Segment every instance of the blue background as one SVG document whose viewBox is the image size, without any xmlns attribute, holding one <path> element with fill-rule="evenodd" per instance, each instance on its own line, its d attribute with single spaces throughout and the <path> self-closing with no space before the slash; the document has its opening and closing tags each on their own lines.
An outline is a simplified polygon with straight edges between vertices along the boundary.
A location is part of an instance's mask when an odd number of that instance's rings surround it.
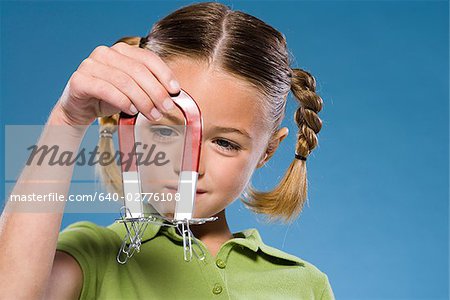
<svg viewBox="0 0 450 300">
<path fill-rule="evenodd" d="M 233 232 L 252 227 L 258 228 L 265 242 L 309 261 L 327 274 L 338 299 L 448 299 L 448 195 L 448 144 L 448 91 L 449 75 L 448 2 L 440 1 L 353 1 L 347 2 L 247 1 L 243 2 L 223 2 L 262 19 L 285 34 L 290 49 L 296 59 L 293 65 L 309 70 L 317 78 L 318 90 L 324 101 L 322 130 L 319 134 L 319 146 L 308 159 L 309 202 L 298 220 L 290 225 L 266 225 L 239 202 L 232 204 L 226 214 Z M 4 144 L 4 124 L 44 124 L 51 109 L 58 99 L 69 77 L 97 45 L 110 45 L 120 37 L 130 35 L 145 36 L 155 21 L 188 2 L 102 2 L 1 2 L 1 136 Z M 290 97 L 285 125 L 291 129 L 290 134 L 267 167 L 257 172 L 253 181 L 256 187 L 269 190 L 280 179 L 293 157 L 296 127 L 292 119 L 296 104 Z M 66 214 L 63 220 L 63 227 L 77 220 L 92 220 L 103 225 L 110 224 L 115 216 L 103 214 Z M 3 152 L 0 169 L 4 171 Z"/>
</svg>

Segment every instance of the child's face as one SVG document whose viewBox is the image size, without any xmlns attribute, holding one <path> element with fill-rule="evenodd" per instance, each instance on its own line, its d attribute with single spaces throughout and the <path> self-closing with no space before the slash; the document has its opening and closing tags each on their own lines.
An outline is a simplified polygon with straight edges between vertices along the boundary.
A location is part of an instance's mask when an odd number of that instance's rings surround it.
<svg viewBox="0 0 450 300">
<path fill-rule="evenodd" d="M 181 86 L 190 96 L 194 98 L 200 108 L 203 120 L 203 135 L 197 189 L 205 190 L 205 193 L 197 194 L 193 218 L 200 218 L 213 216 L 222 210 L 237 198 L 242 192 L 250 179 L 255 168 L 260 166 L 265 158 L 266 148 L 270 133 L 266 124 L 262 122 L 261 116 L 263 112 L 259 97 L 254 88 L 242 81 L 225 73 L 208 69 L 207 65 L 187 59 L 179 59 L 166 62 L 173 71 Z M 178 176 L 177 170 L 173 170 L 173 174 L 165 174 L 166 178 Z M 280 141 L 287 135 L 287 130 L 281 130 Z M 180 116 L 180 112 L 172 112 L 176 117 Z M 223 128 L 234 129 L 225 131 Z M 160 122 L 164 123 L 165 117 Z"/>
</svg>

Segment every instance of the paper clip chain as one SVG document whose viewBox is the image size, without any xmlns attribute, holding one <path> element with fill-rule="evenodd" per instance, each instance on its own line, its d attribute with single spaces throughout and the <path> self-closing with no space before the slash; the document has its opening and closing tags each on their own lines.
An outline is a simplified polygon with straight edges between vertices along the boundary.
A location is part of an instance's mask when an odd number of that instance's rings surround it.
<svg viewBox="0 0 450 300">
<path fill-rule="evenodd" d="M 184 260 L 188 262 L 192 260 L 194 254 L 199 260 L 203 261 L 206 256 L 201 245 L 195 237 L 190 229 L 190 224 L 202 224 L 209 221 L 215 221 L 218 217 L 213 217 L 201 219 L 191 219 L 177 220 L 171 219 L 158 215 L 158 217 L 151 216 L 147 217 L 131 218 L 127 218 L 127 211 L 129 216 L 131 213 L 130 209 L 124 206 L 122 206 L 120 212 L 121 219 L 117 221 L 123 222 L 126 229 L 126 233 L 122 241 L 121 246 L 117 255 L 117 260 L 120 264 L 124 264 L 133 256 L 136 251 L 140 253 L 140 247 L 142 243 L 142 239 L 145 231 L 149 223 L 153 223 L 164 226 L 176 227 L 182 237 L 183 243 Z M 161 221 L 168 221 L 169 223 L 159 222 Z M 178 224 L 181 224 L 181 231 L 179 227 Z M 193 245 L 197 245 L 197 247 L 193 247 Z M 124 259 L 121 258 L 124 254 Z"/>
<path fill-rule="evenodd" d="M 189 224 L 190 223 L 188 219 L 186 219 L 178 222 L 182 225 L 181 233 L 179 227 L 177 227 L 177 229 L 182 237 L 183 238 L 184 260 L 188 262 L 191 261 L 193 252 L 194 254 L 199 260 L 204 260 L 205 258 L 205 253 L 190 229 Z M 197 246 L 200 251 L 198 254 L 198 250 L 194 249 L 194 251 L 193 251 L 192 242 L 197 245 Z"/>
<path fill-rule="evenodd" d="M 123 222 L 127 232 L 123 240 L 117 256 L 117 261 L 122 264 L 125 264 L 128 260 L 130 258 L 134 255 L 135 251 L 139 252 L 142 240 L 142 237 L 149 223 L 150 222 L 138 222 L 134 220 L 131 220 L 127 222 Z M 125 220 L 126 213 L 127 209 L 130 214 L 131 214 L 130 208 L 122 207 L 120 211 L 121 219 Z M 121 258 L 122 254 L 125 254 L 125 258 L 123 261 Z M 130 223 L 131 230 L 127 224 Z"/>
</svg>

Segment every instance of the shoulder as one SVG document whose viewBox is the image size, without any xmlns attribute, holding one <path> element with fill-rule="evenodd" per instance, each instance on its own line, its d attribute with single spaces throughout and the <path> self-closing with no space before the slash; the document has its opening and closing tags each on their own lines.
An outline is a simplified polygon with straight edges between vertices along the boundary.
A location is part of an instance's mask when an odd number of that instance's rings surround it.
<svg viewBox="0 0 450 300">
<path fill-rule="evenodd" d="M 89 221 L 78 221 L 67 226 L 59 233 L 56 250 L 68 254 L 73 257 L 80 267 L 82 272 L 82 286 L 80 298 L 83 299 L 88 298 L 92 298 L 96 292 L 97 282 L 104 276 L 109 264 L 115 262 L 115 256 L 118 248 L 117 243 L 120 242 L 117 235 L 112 231 L 105 227 Z M 64 255 L 58 254 L 62 257 L 66 257 Z"/>
<path fill-rule="evenodd" d="M 116 235 L 110 227 L 112 225 L 106 226 L 102 226 L 90 221 L 78 221 L 69 225 L 63 229 L 60 233 L 60 235 L 77 234 L 83 235 L 84 234 L 88 234 L 99 237 L 115 237 Z"/>
<path fill-rule="evenodd" d="M 58 241 L 63 242 L 69 242 L 74 239 L 76 239 L 80 241 L 84 239 L 87 240 L 98 241 L 108 239 L 115 239 L 116 235 L 113 231 L 106 227 L 97 224 L 90 221 L 79 221 L 69 225 L 60 232 Z"/>
<path fill-rule="evenodd" d="M 72 255 L 80 262 L 82 261 L 86 264 L 90 260 L 98 258 L 100 255 L 106 259 L 109 252 L 113 249 L 117 249 L 120 242 L 118 235 L 108 228 L 89 221 L 79 221 L 69 225 L 59 233 L 57 244 L 57 250 L 63 251 Z"/>
<path fill-rule="evenodd" d="M 308 287 L 318 299 L 334 299 L 334 295 L 329 280 L 328 275 L 312 263 L 304 259 L 274 247 L 267 245 L 261 240 L 259 247 L 260 251 L 266 255 L 271 257 L 271 260 L 280 265 L 290 265 L 290 273 L 293 278 L 299 287 Z"/>
<path fill-rule="evenodd" d="M 293 264 L 294 268 L 291 268 L 291 275 L 293 275 L 298 286 L 303 288 L 308 287 L 313 293 L 317 299 L 330 300 L 335 299 L 328 276 L 326 274 L 313 264 L 301 258 L 278 249 L 261 243 L 260 247 L 261 251 L 277 259 L 279 264 L 282 261 L 287 261 Z"/>
<path fill-rule="evenodd" d="M 90 221 L 78 221 L 71 224 L 70 224 L 62 230 L 62 232 L 73 231 L 85 230 L 94 231 L 100 231 L 106 227 L 104 227 L 102 226 Z"/>
<path fill-rule="evenodd" d="M 259 247 L 262 252 L 266 254 L 271 256 L 276 262 L 280 263 L 285 262 L 289 262 L 297 266 L 298 273 L 315 281 L 322 282 L 326 276 L 326 274 L 313 264 L 306 260 L 294 255 L 271 246 L 261 243 Z"/>
<path fill-rule="evenodd" d="M 276 289 L 281 298 L 291 298 L 333 300 L 334 298 L 333 292 L 327 275 L 315 265 L 304 259 L 289 253 L 263 243 L 256 230 L 247 230 L 243 232 L 247 239 L 235 239 L 235 243 L 241 244 L 240 249 L 250 249 L 245 251 L 239 250 L 240 255 L 246 259 L 239 261 L 239 269 L 245 269 L 246 281 L 255 280 L 254 284 L 262 284 L 266 287 Z M 253 268 L 258 270 L 252 280 L 249 275 L 248 270 Z M 265 273 L 263 278 L 260 277 L 261 272 Z"/>
</svg>

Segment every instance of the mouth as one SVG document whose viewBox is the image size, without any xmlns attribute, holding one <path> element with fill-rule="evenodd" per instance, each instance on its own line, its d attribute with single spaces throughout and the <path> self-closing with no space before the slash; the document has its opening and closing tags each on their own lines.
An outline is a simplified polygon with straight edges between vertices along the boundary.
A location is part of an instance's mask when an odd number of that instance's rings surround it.
<svg viewBox="0 0 450 300">
<path fill-rule="evenodd" d="M 177 192 L 178 188 L 173 186 L 165 186 L 165 188 L 169 190 L 171 192 Z M 207 193 L 208 192 L 202 189 L 197 189 L 196 194 L 198 195 Z"/>
</svg>

